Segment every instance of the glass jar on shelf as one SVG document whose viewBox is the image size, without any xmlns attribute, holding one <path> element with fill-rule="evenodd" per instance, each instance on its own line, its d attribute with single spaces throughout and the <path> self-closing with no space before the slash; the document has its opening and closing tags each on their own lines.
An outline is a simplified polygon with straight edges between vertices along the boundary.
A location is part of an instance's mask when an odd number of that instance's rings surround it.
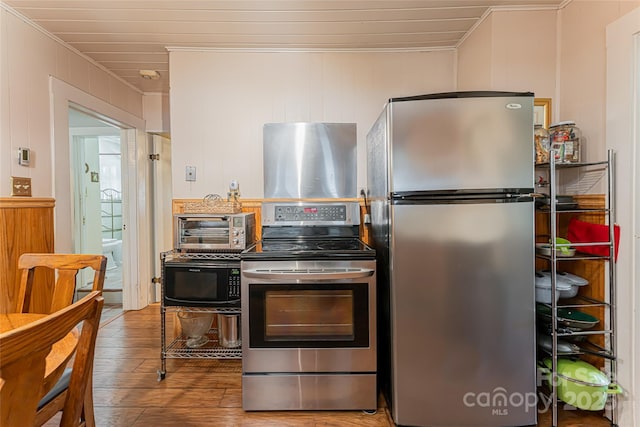
<svg viewBox="0 0 640 427">
<path fill-rule="evenodd" d="M 581 160 L 581 130 L 576 126 L 574 121 L 564 121 L 558 123 L 552 124 L 549 129 L 550 142 L 551 150 L 557 163 L 579 163 Z"/>
<path fill-rule="evenodd" d="M 535 158 L 535 164 L 545 163 L 549 162 L 549 158 L 550 142 L 549 132 L 539 124 L 534 125 L 534 136 Z"/>
</svg>

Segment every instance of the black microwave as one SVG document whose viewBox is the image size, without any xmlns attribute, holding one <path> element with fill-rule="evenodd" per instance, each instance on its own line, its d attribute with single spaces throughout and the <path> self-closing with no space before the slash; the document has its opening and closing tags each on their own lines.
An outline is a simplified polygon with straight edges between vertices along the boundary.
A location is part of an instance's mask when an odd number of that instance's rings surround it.
<svg viewBox="0 0 640 427">
<path fill-rule="evenodd" d="M 240 307 L 240 260 L 199 260 L 186 257 L 174 258 L 170 257 L 163 262 L 163 275 L 162 284 L 164 305 L 169 306 L 214 307 Z"/>
</svg>

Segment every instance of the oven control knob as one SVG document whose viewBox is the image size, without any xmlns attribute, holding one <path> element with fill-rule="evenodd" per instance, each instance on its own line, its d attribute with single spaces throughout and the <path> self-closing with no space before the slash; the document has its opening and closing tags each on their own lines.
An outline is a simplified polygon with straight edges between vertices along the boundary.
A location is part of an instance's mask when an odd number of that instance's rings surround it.
<svg viewBox="0 0 640 427">
<path fill-rule="evenodd" d="M 234 238 L 233 240 L 233 244 L 237 244 L 236 245 L 239 243 L 239 239 L 238 238 Z"/>
<path fill-rule="evenodd" d="M 233 230 L 233 234 L 234 236 L 238 236 L 239 232 L 238 230 Z"/>
</svg>

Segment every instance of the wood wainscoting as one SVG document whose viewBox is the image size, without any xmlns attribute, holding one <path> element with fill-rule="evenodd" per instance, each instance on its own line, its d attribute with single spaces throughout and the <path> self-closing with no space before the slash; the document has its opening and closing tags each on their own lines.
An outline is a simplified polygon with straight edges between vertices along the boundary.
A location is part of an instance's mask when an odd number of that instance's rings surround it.
<svg viewBox="0 0 640 427">
<path fill-rule="evenodd" d="M 0 314 L 15 311 L 14 305 L 16 296 L 19 290 L 19 277 L 17 267 L 19 255 L 30 252 L 41 253 L 54 253 L 54 214 L 55 200 L 51 198 L 0 198 L 0 272 Z M 37 271 L 35 280 L 49 282 L 53 287 L 53 272 Z M 45 301 L 34 294 L 31 304 L 34 312 L 44 307 Z"/>
</svg>

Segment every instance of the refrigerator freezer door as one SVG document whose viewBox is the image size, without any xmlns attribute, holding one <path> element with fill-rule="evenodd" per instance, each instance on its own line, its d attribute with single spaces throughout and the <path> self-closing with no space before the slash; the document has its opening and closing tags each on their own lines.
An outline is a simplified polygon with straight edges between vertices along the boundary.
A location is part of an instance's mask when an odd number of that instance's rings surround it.
<svg viewBox="0 0 640 427">
<path fill-rule="evenodd" d="M 508 97 L 487 97 L 443 98 L 420 100 L 402 100 L 391 103 L 391 192 L 501 188 L 530 188 L 533 181 L 533 96 L 512 96 Z"/>
<path fill-rule="evenodd" d="M 508 426 L 536 424 L 535 348 L 533 206 L 531 202 L 518 203 L 445 204 L 441 205 L 391 205 L 392 225 L 390 279 L 392 312 L 392 412 L 394 421 L 400 425 L 425 426 Z"/>
</svg>

